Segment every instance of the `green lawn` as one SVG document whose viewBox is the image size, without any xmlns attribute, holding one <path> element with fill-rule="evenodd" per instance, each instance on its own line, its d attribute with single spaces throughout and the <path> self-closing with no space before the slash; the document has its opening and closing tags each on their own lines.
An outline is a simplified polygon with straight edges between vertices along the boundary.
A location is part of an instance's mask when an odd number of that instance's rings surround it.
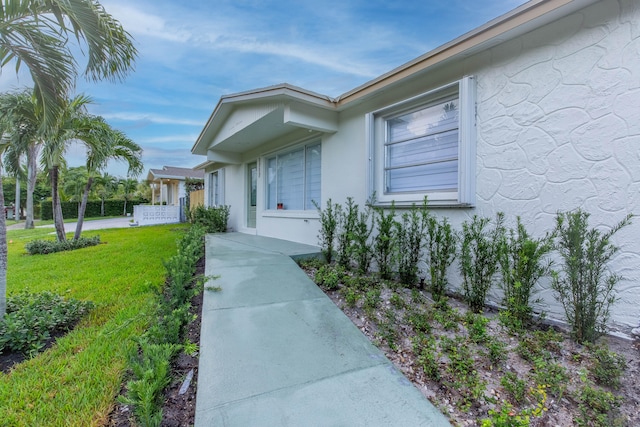
<svg viewBox="0 0 640 427">
<path fill-rule="evenodd" d="M 92 231 L 82 234 L 86 236 L 100 235 L 103 244 L 79 250 L 46 255 L 28 256 L 23 248 L 25 243 L 36 238 L 53 238 L 50 229 L 8 231 L 8 294 L 27 289 L 33 292 L 49 290 L 79 299 L 93 301 L 96 307 L 73 331 L 57 341 L 55 346 L 36 357 L 17 366 L 8 374 L 0 374 L 0 425 L 7 426 L 76 426 L 101 425 L 106 421 L 122 382 L 128 352 L 133 347 L 131 338 L 140 334 L 151 318 L 155 292 L 164 282 L 165 270 L 162 262 L 176 253 L 176 241 L 186 227 L 173 225 Z"/>
</svg>

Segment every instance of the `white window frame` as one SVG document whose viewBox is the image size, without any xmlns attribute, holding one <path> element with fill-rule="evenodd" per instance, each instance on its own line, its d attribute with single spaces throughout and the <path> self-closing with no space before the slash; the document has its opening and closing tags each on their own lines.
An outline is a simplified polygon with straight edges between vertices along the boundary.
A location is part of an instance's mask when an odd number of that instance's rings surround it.
<svg viewBox="0 0 640 427">
<path fill-rule="evenodd" d="M 475 79 L 471 75 L 462 79 L 403 101 L 366 114 L 366 137 L 369 143 L 369 156 L 368 189 L 370 194 L 376 193 L 376 205 L 388 206 L 393 202 L 398 206 L 409 206 L 414 203 L 420 203 L 427 195 L 430 206 L 459 207 L 471 207 L 475 205 L 475 188 L 476 140 L 476 98 Z M 421 191 L 401 193 L 386 193 L 385 170 L 386 154 L 385 143 L 387 128 L 387 121 L 404 113 L 431 105 L 457 94 L 459 104 L 458 129 L 458 188 L 452 191 Z"/>
<path fill-rule="evenodd" d="M 224 169 L 220 169 L 209 173 L 209 187 L 208 191 L 209 197 L 208 203 L 210 207 L 215 207 L 224 205 Z"/>
<path fill-rule="evenodd" d="M 321 165 L 320 172 L 322 176 L 322 142 L 321 138 L 313 138 L 295 144 L 281 150 L 275 151 L 263 156 L 264 162 L 263 166 L 264 170 L 264 213 L 268 216 L 290 216 L 301 215 L 306 218 L 311 214 L 315 215 L 317 212 L 316 206 L 307 206 L 306 209 L 289 209 L 285 205 L 283 209 L 274 208 L 269 206 L 269 180 L 268 173 L 270 160 L 279 156 L 283 156 L 302 149 L 304 156 L 303 164 L 304 168 L 302 175 L 305 180 L 307 175 L 306 166 L 306 158 L 307 148 L 316 145 L 320 147 L 320 161 Z M 307 188 L 306 183 L 303 183 L 303 205 L 306 201 L 306 194 Z M 322 193 L 322 186 L 320 186 L 320 200 Z M 321 200 L 317 201 L 320 205 Z"/>
</svg>

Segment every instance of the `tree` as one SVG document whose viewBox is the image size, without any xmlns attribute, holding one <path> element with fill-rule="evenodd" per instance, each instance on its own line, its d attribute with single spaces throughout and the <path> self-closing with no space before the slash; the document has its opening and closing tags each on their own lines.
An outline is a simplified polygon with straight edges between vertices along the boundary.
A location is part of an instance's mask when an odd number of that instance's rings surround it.
<svg viewBox="0 0 640 427">
<path fill-rule="evenodd" d="M 86 45 L 87 64 L 84 74 L 89 78 L 95 80 L 107 79 L 120 80 L 131 70 L 137 53 L 130 36 L 114 18 L 95 0 L 0 0 L 0 67 L 14 62 L 17 70 L 23 65 L 28 68 L 33 81 L 36 103 L 41 109 L 43 119 L 41 125 L 42 130 L 56 126 L 77 74 L 77 64 L 67 43 L 70 38 L 74 38 L 80 43 Z M 4 215 L 0 223 L 0 318 L 6 313 L 6 226 Z M 0 186 L 0 211 L 4 211 L 4 196 Z"/>
<path fill-rule="evenodd" d="M 81 137 L 83 131 L 80 125 L 82 118 L 86 113 L 85 109 L 92 99 L 85 95 L 78 95 L 72 99 L 68 100 L 57 123 L 46 131 L 47 136 L 42 151 L 42 157 L 41 161 L 44 167 L 48 170 L 51 184 L 52 196 L 52 212 L 58 241 L 65 241 L 66 237 L 60 199 L 59 188 L 60 167 L 66 164 L 64 156 L 71 142 Z"/>
<path fill-rule="evenodd" d="M 14 61 L 17 69 L 24 65 L 28 68 L 34 84 L 34 93 L 43 118 L 42 126 L 46 128 L 55 123 L 63 108 L 69 92 L 73 87 L 78 71 L 78 67 L 68 42 L 73 37 L 85 48 L 87 60 L 84 75 L 91 80 L 122 80 L 133 67 L 137 52 L 129 34 L 123 28 L 119 22 L 106 12 L 101 4 L 95 0 L 0 0 L 0 64 L 5 65 Z"/>
<path fill-rule="evenodd" d="M 70 167 L 65 171 L 61 180 L 62 182 L 62 189 L 68 197 L 68 200 L 77 202 L 81 201 L 84 188 L 88 180 L 88 172 L 85 166 L 78 167 Z"/>
<path fill-rule="evenodd" d="M 101 216 L 105 216 L 104 205 L 104 201 L 112 196 L 117 189 L 119 181 L 118 178 L 105 172 L 101 175 L 95 177 L 93 187 L 95 191 L 97 196 L 101 201 Z"/>
<path fill-rule="evenodd" d="M 94 176 L 103 170 L 111 160 L 128 162 L 128 175 L 137 175 L 142 171 L 143 165 L 141 159 L 142 149 L 122 132 L 113 128 L 105 122 L 103 118 L 98 116 L 85 115 L 77 119 L 77 128 L 74 134 L 76 139 L 84 142 L 87 147 L 87 157 L 86 168 L 88 172 L 88 177 L 79 211 L 74 240 L 80 239 L 86 206 Z"/>
<path fill-rule="evenodd" d="M 7 127 L 8 144 L 5 156 L 5 163 L 8 171 L 17 176 L 21 175 L 22 169 L 22 157 L 26 154 L 27 164 L 27 189 L 25 229 L 31 229 L 35 227 L 34 220 L 34 194 L 37 177 L 37 159 L 42 141 L 42 133 L 40 127 L 42 119 L 32 90 L 25 90 L 17 93 L 7 93 L 0 95 L 0 117 L 6 121 Z"/>
</svg>

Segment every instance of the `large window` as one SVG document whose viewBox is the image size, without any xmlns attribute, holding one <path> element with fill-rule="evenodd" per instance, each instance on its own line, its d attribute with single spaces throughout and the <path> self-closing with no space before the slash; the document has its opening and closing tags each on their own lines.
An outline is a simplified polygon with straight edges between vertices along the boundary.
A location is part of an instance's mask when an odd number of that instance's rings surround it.
<svg viewBox="0 0 640 427">
<path fill-rule="evenodd" d="M 268 157 L 266 161 L 267 167 L 267 209 L 296 210 L 315 210 L 314 201 L 320 204 L 321 186 L 321 143 L 316 141 L 306 145 Z"/>
<path fill-rule="evenodd" d="M 475 146 L 475 100 L 473 79 L 469 77 L 462 80 L 372 113 L 368 115 L 372 161 L 370 171 L 371 190 L 376 192 L 378 201 L 385 204 L 395 200 L 398 204 L 419 202 L 427 195 L 432 205 L 470 205 L 474 204 Z"/>
</svg>

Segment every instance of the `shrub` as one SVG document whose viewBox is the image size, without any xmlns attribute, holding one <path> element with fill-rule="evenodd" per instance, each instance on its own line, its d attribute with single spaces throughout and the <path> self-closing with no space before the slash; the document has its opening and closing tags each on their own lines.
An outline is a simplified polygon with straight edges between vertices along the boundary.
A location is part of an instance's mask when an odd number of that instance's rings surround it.
<svg viewBox="0 0 640 427">
<path fill-rule="evenodd" d="M 451 226 L 445 217 L 440 223 L 435 217 L 429 217 L 427 225 L 428 240 L 427 255 L 427 262 L 429 266 L 430 280 L 430 290 L 435 301 L 438 302 L 444 297 L 447 286 L 447 270 L 454 261 L 456 254 L 456 235 Z"/>
<path fill-rule="evenodd" d="M 61 296 L 48 291 L 35 294 L 24 292 L 11 296 L 7 300 L 7 311 L 5 315 L 0 321 L 0 354 L 4 348 L 30 356 L 34 355 L 42 349 L 52 333 L 56 331 L 65 331 L 69 329 L 83 316 L 93 308 L 93 303 L 69 298 L 65 299 Z"/>
<path fill-rule="evenodd" d="M 615 274 L 607 274 L 606 269 L 607 264 L 619 248 L 610 242 L 611 237 L 619 230 L 631 222 L 631 213 L 607 232 L 603 232 L 588 228 L 588 214 L 580 209 L 573 212 L 557 213 L 555 231 L 557 238 L 556 247 L 563 262 L 561 274 L 557 272 L 553 274 L 552 287 L 562 305 L 574 339 L 580 343 L 593 342 L 606 331 L 606 323 L 609 317 L 611 305 L 615 302 L 614 287 L 623 278 Z"/>
<path fill-rule="evenodd" d="M 502 288 L 504 292 L 503 304 L 509 314 L 508 319 L 512 320 L 511 326 L 517 329 L 522 329 L 530 322 L 532 310 L 530 300 L 534 292 L 534 287 L 540 278 L 550 273 L 551 267 L 551 261 L 543 259 L 553 248 L 552 236 L 548 235 L 540 239 L 531 238 L 518 216 L 516 230 L 511 229 L 508 237 L 503 240 L 499 261 L 502 275 Z"/>
<path fill-rule="evenodd" d="M 314 201 L 313 202 L 319 212 L 320 220 L 320 233 L 318 237 L 321 250 L 327 263 L 331 263 L 333 261 L 334 253 L 334 243 L 336 236 L 338 221 L 341 211 L 341 206 L 338 204 L 332 204 L 331 199 L 328 199 L 326 205 L 326 209 L 322 210 L 318 204 Z"/>
<path fill-rule="evenodd" d="M 132 358 L 130 365 L 134 375 L 134 379 L 127 382 L 127 392 L 125 396 L 120 396 L 119 400 L 123 403 L 132 406 L 134 414 L 141 425 L 147 427 L 159 426 L 162 420 L 162 391 L 171 382 L 170 371 L 170 361 L 179 348 L 178 346 L 169 344 L 152 344 L 145 340 L 140 340 L 139 347 L 136 357 Z"/>
<path fill-rule="evenodd" d="M 199 205 L 189 212 L 189 221 L 193 224 L 203 226 L 207 233 L 218 233 L 227 231 L 229 215 L 230 215 L 230 206 L 226 205 L 217 207 L 206 207 L 202 205 Z"/>
<path fill-rule="evenodd" d="M 576 420 L 578 426 L 601 427 L 610 427 L 627 425 L 623 419 L 618 418 L 618 408 L 622 402 L 621 398 L 616 396 L 609 392 L 592 387 L 588 384 L 582 387 L 578 394 L 578 398 L 580 415 Z"/>
<path fill-rule="evenodd" d="M 623 356 L 611 351 L 604 345 L 600 345 L 592 348 L 592 367 L 591 371 L 597 383 L 603 385 L 610 386 L 616 388 L 620 387 L 620 379 L 626 368 L 626 362 Z"/>
<path fill-rule="evenodd" d="M 427 377 L 435 381 L 440 381 L 441 377 L 439 361 L 439 354 L 435 338 L 431 337 L 427 337 L 421 334 L 420 334 L 414 338 L 413 345 L 413 350 L 417 357 L 416 362 L 423 370 Z"/>
<path fill-rule="evenodd" d="M 314 281 L 317 285 L 322 286 L 329 290 L 334 290 L 338 289 L 342 274 L 343 274 L 341 266 L 336 267 L 329 264 L 325 264 L 318 269 L 315 275 Z"/>
<path fill-rule="evenodd" d="M 393 202 L 387 214 L 383 208 L 374 208 L 374 224 L 377 229 L 377 233 L 374 238 L 373 247 L 373 257 L 377 264 L 380 277 L 385 280 L 392 279 L 394 267 L 393 260 L 394 248 L 395 206 Z"/>
<path fill-rule="evenodd" d="M 345 209 L 339 208 L 336 211 L 337 215 L 337 249 L 336 247 L 337 262 L 341 267 L 349 268 L 350 266 L 351 255 L 353 246 L 353 238 L 358 220 L 359 212 L 359 208 L 354 202 L 352 197 L 348 197 Z"/>
<path fill-rule="evenodd" d="M 427 209 L 427 198 L 425 197 L 423 204 L 418 208 L 414 203 L 408 212 L 403 213 L 400 221 L 395 221 L 394 250 L 400 282 L 406 285 L 415 285 L 418 280 L 418 275 L 419 269 L 418 264 L 422 256 L 422 251 L 428 219 L 430 215 Z"/>
<path fill-rule="evenodd" d="M 504 214 L 498 213 L 496 217 L 496 222 L 493 230 L 487 230 L 486 228 L 490 220 L 486 218 L 481 218 L 475 215 L 470 223 L 466 220 L 461 227 L 463 227 L 461 241 L 460 258 L 461 262 L 460 267 L 463 278 L 463 297 L 471 309 L 476 312 L 481 312 L 484 307 L 487 293 L 492 284 L 494 275 L 497 271 L 501 245 L 504 234 Z"/>
<path fill-rule="evenodd" d="M 357 266 L 357 270 L 359 274 L 366 274 L 369 270 L 372 258 L 372 253 L 370 237 L 373 231 L 373 226 L 371 222 L 371 212 L 370 205 L 371 201 L 369 201 L 366 208 L 361 212 L 359 214 L 353 230 L 352 247 L 352 257 Z"/>
<path fill-rule="evenodd" d="M 32 241 L 25 244 L 25 250 L 32 255 L 41 255 L 64 251 L 68 251 L 93 246 L 100 244 L 100 235 L 88 238 L 82 237 L 78 239 L 61 241 L 43 240 L 41 239 Z"/>
<path fill-rule="evenodd" d="M 517 404 L 523 403 L 526 396 L 527 386 L 526 381 L 518 378 L 517 374 L 512 372 L 508 372 L 501 378 L 500 383 L 504 388 L 511 398 L 512 402 Z"/>
</svg>

